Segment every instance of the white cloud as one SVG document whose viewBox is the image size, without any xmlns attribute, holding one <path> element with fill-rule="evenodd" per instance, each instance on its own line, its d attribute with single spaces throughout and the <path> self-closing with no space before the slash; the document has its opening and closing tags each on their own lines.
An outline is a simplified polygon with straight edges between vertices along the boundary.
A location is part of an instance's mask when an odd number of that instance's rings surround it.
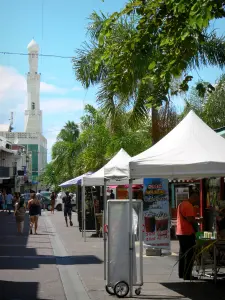
<svg viewBox="0 0 225 300">
<path fill-rule="evenodd" d="M 18 93 L 21 95 L 25 96 L 26 88 L 26 82 L 24 77 L 18 73 L 12 68 L 0 66 L 0 102 L 6 101 L 8 97 L 9 98 L 12 98 L 17 97 Z"/>
<path fill-rule="evenodd" d="M 54 98 L 41 98 L 40 109 L 43 111 L 44 115 L 50 114 L 51 115 L 61 113 L 69 113 L 79 111 L 83 109 L 83 102 L 81 99 L 71 98 L 58 97 Z M 24 112 L 25 108 L 25 104 L 21 102 L 16 108 L 17 112 Z"/>
<path fill-rule="evenodd" d="M 64 94 L 69 90 L 67 89 L 58 87 L 54 85 L 45 83 L 46 82 L 41 82 L 40 85 L 40 92 L 43 93 L 47 93 L 60 94 Z"/>
<path fill-rule="evenodd" d="M 50 156 L 51 148 L 56 140 L 56 137 L 60 130 L 68 120 L 73 120 L 78 119 L 83 109 L 83 100 L 64 96 L 68 92 L 77 91 L 82 89 L 78 87 L 68 88 L 59 87 L 55 85 L 44 82 L 41 82 L 41 94 L 40 105 L 43 112 L 43 133 L 46 137 L 48 141 L 48 159 Z M 14 68 L 2 66 L 0 64 L 0 103 L 1 107 L 0 114 L 0 123 L 9 123 L 10 112 L 14 112 L 14 124 L 15 131 L 19 131 L 23 130 L 24 116 L 27 89 L 25 76 L 21 75 Z"/>
<path fill-rule="evenodd" d="M 0 123 L 7 122 L 10 111 L 13 111 L 17 114 L 25 110 L 26 90 L 27 92 L 26 78 L 22 75 L 17 72 L 14 68 L 10 67 L 0 66 L 0 99 L 1 107 L 5 107 L 0 111 Z M 61 111 L 63 112 L 82 109 L 82 101 L 77 100 L 72 98 L 58 98 L 61 96 L 72 90 L 78 90 L 77 86 L 71 89 L 59 87 L 45 82 L 40 82 L 40 89 L 42 94 L 58 96 L 51 99 L 41 97 L 41 109 L 45 110 L 48 112 L 56 112 Z"/>
<path fill-rule="evenodd" d="M 56 141 L 56 138 L 60 131 L 63 125 L 61 127 L 57 126 L 53 126 L 55 125 L 51 126 L 50 128 L 43 132 L 43 134 L 46 138 L 47 140 L 48 156 L 48 161 L 52 160 L 51 159 L 51 151 L 52 147 Z"/>
<path fill-rule="evenodd" d="M 27 90 L 26 78 L 22 75 L 17 72 L 14 68 L 10 67 L 0 66 L 0 101 L 3 101 L 6 97 L 15 95 L 15 93 L 21 93 L 25 94 Z M 58 87 L 52 84 L 49 84 L 45 82 L 41 82 L 40 85 L 40 92 L 43 93 L 60 94 L 64 94 L 70 90 L 66 88 L 64 88 Z"/>
<path fill-rule="evenodd" d="M 81 87 L 76 86 L 72 88 L 72 91 L 78 91 L 85 90 Z"/>
<path fill-rule="evenodd" d="M 70 98 L 52 98 L 50 99 L 42 99 L 41 105 L 41 109 L 46 113 L 64 113 L 74 111 L 72 112 L 78 111 L 83 109 L 83 101 L 78 99 Z"/>
</svg>

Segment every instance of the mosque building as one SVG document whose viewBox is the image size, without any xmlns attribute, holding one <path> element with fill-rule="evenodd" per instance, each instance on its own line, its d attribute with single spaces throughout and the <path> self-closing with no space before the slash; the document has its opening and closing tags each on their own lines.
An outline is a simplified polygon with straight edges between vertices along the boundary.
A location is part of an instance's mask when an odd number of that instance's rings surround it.
<svg viewBox="0 0 225 300">
<path fill-rule="evenodd" d="M 23 150 L 32 161 L 31 166 L 32 171 L 29 172 L 27 164 L 24 168 L 25 181 L 29 176 L 29 180 L 32 185 L 38 185 L 38 176 L 40 176 L 44 169 L 47 163 L 47 139 L 43 136 L 42 123 L 42 112 L 40 109 L 40 79 L 41 75 L 38 71 L 39 47 L 37 43 L 33 39 L 27 46 L 28 51 L 29 71 L 27 74 L 27 98 L 25 108 L 24 117 L 24 132 L 10 132 L 10 126 L 0 126 L 0 136 L 2 136 L 12 143 L 14 149 L 18 149 L 19 147 L 23 146 Z"/>
</svg>

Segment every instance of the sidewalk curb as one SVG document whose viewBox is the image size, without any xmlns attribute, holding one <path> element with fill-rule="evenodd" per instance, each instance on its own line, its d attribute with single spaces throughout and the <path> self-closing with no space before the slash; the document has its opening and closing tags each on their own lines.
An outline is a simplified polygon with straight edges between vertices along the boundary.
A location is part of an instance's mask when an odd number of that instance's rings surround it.
<svg viewBox="0 0 225 300">
<path fill-rule="evenodd" d="M 56 258 L 57 267 L 59 271 L 60 276 L 66 297 L 67 300 L 89 300 L 91 299 L 88 293 L 88 290 L 83 281 L 78 271 L 77 267 L 69 263 L 70 259 L 67 251 L 60 237 L 57 233 L 54 225 L 46 213 L 42 214 L 45 224 L 53 233 L 54 231 L 54 236 L 50 235 L 50 239 L 54 254 Z M 61 264 L 62 260 L 69 262 L 65 265 Z"/>
</svg>

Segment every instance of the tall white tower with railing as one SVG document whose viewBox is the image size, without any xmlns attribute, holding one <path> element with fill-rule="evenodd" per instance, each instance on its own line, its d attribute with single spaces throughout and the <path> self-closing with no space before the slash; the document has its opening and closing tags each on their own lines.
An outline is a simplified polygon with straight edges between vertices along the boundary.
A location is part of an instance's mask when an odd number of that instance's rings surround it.
<svg viewBox="0 0 225 300">
<path fill-rule="evenodd" d="M 40 75 L 38 72 L 38 66 L 39 46 L 33 39 L 28 45 L 27 49 L 29 54 L 29 71 L 27 75 L 27 101 L 25 113 L 25 132 L 40 133 L 42 132 L 42 112 L 40 109 Z"/>
</svg>

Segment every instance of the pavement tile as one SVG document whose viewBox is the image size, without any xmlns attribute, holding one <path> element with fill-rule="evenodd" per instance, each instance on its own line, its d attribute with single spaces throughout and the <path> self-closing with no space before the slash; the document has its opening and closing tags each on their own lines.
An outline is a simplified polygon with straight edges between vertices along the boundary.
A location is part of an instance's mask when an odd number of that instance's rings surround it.
<svg viewBox="0 0 225 300">
<path fill-rule="evenodd" d="M 217 299 L 225 299 L 224 292 L 210 281 L 203 285 L 202 282 L 193 282 L 195 283 L 185 282 L 177 277 L 177 256 L 172 256 L 152 257 L 144 257 L 143 261 L 144 267 L 143 273 L 144 277 L 144 285 L 140 296 L 135 296 L 135 299 L 168 300 L 209 300 L 213 299 L 212 294 L 217 295 Z M 103 278 L 103 264 L 89 264 L 85 259 L 88 255 L 92 255 L 103 261 L 103 238 L 90 238 L 91 232 L 87 232 L 87 242 L 83 241 L 82 235 L 79 231 L 77 225 L 77 219 L 75 213 L 73 216 L 74 227 L 67 228 L 64 223 L 64 219 L 62 213 L 57 213 L 53 216 L 51 216 L 51 220 L 54 225 L 57 232 L 60 236 L 65 247 L 70 255 L 75 256 L 83 255 L 83 264 L 81 263 L 77 265 L 79 273 L 85 285 L 92 300 L 103 300 L 114 299 L 105 292 L 105 282 Z M 179 246 L 177 241 L 172 241 L 171 244 L 172 252 L 177 255 Z M 209 290 L 210 288 L 211 292 L 205 292 Z"/>
<path fill-rule="evenodd" d="M 48 230 L 42 217 L 39 218 L 39 226 L 38 231 L 39 235 L 29 235 L 29 219 L 28 215 L 26 216 L 24 232 L 23 236 L 18 236 L 16 232 L 16 224 L 13 216 L 1 213 L 0 214 L 0 300 L 31 300 L 35 299 L 46 300 L 66 300 L 64 291 L 56 263 L 56 259 L 53 255 L 53 251 L 49 236 Z"/>
</svg>

